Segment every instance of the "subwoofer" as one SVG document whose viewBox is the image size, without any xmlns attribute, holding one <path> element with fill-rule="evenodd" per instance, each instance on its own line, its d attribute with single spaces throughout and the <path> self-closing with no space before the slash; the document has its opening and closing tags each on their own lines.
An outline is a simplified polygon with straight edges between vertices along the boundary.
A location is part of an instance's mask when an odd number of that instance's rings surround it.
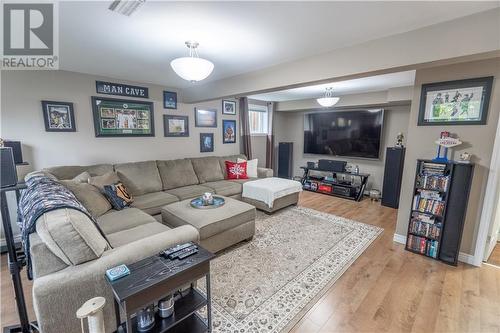
<svg viewBox="0 0 500 333">
<path fill-rule="evenodd" d="M 0 162 L 1 174 L 0 179 L 1 177 L 0 184 L 1 188 L 17 185 L 17 173 L 13 155 L 12 148 L 8 147 L 2 147 L 0 150 Z"/>
</svg>

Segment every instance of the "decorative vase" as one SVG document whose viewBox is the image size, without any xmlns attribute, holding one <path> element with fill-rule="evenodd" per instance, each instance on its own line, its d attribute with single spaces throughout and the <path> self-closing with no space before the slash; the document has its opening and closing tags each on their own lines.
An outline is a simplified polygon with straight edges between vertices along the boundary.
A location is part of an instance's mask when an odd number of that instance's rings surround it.
<svg viewBox="0 0 500 333">
<path fill-rule="evenodd" d="M 204 205 L 213 205 L 214 203 L 213 194 L 209 192 L 207 192 L 203 194 L 202 199 Z"/>
</svg>

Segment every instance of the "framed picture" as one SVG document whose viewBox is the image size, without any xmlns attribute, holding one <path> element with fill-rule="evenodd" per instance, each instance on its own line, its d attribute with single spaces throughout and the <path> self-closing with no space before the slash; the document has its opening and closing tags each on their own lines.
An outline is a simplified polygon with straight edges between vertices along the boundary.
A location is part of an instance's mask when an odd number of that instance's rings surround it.
<svg viewBox="0 0 500 333">
<path fill-rule="evenodd" d="M 188 116 L 163 115 L 164 131 L 164 137 L 189 137 L 189 120 Z"/>
<path fill-rule="evenodd" d="M 75 122 L 74 115 L 73 103 L 65 102 L 46 101 L 42 101 L 42 106 L 45 129 L 48 132 L 76 132 L 76 126 Z"/>
<path fill-rule="evenodd" d="M 426 84 L 422 85 L 418 123 L 419 126 L 432 125 L 482 125 L 486 124 L 488 109 L 492 86 L 493 77 L 483 77 L 479 78 Z"/>
<path fill-rule="evenodd" d="M 109 98 L 104 98 L 93 96 L 92 101 L 95 133 L 96 137 L 123 137 L 146 136 L 154 136 L 154 112 L 153 103 L 144 101 L 115 99 Z"/>
<path fill-rule="evenodd" d="M 203 108 L 195 108 L 195 126 L 198 127 L 217 127 L 217 110 L 215 109 Z"/>
<path fill-rule="evenodd" d="M 200 133 L 200 152 L 213 152 L 214 150 L 214 134 L 212 133 Z"/>
<path fill-rule="evenodd" d="M 236 103 L 235 101 L 227 100 L 222 100 L 222 112 L 223 114 L 232 115 L 236 115 Z"/>
<path fill-rule="evenodd" d="M 236 143 L 236 120 L 223 120 L 223 127 L 222 125 L 223 131 L 223 142 L 224 144 L 229 143 Z"/>
<path fill-rule="evenodd" d="M 177 93 L 175 92 L 163 91 L 163 104 L 164 109 L 177 109 Z"/>
</svg>

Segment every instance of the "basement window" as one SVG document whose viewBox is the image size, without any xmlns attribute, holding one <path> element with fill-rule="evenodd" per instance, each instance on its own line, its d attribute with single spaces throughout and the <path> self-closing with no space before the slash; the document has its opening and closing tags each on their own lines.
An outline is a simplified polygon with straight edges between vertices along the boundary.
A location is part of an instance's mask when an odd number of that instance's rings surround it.
<svg viewBox="0 0 500 333">
<path fill-rule="evenodd" d="M 268 131 L 268 111 L 267 106 L 261 105 L 255 105 L 249 104 L 249 117 L 250 131 L 251 135 L 267 135 Z"/>
</svg>

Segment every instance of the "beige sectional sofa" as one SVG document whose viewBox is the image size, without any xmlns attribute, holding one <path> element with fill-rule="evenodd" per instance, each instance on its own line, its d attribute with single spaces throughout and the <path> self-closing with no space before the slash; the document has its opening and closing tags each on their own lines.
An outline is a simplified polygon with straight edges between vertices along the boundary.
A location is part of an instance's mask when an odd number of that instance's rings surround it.
<svg viewBox="0 0 500 333">
<path fill-rule="evenodd" d="M 110 245 L 95 227 L 89 229 L 89 219 L 85 214 L 71 209 L 59 209 L 43 214 L 37 222 L 37 232 L 30 235 L 30 250 L 34 277 L 33 290 L 33 300 L 38 322 L 43 333 L 80 332 L 80 324 L 75 315 L 76 310 L 87 300 L 96 296 L 106 297 L 104 312 L 106 331 L 111 333 L 116 329 L 112 295 L 104 276 L 106 270 L 122 263 L 129 264 L 155 254 L 168 247 L 188 241 L 198 241 L 200 236 L 196 228 L 188 225 L 171 226 L 161 223 L 161 211 L 163 206 L 211 192 L 241 200 L 242 185 L 246 180 L 226 180 L 224 161 L 245 158 L 242 154 L 225 157 L 208 157 L 187 159 L 152 161 L 84 166 L 64 166 L 48 168 L 43 170 L 61 180 L 69 180 L 86 171 L 92 176 L 99 176 L 115 171 L 134 199 L 131 207 L 119 211 L 110 209 L 95 219 Z M 225 230 L 224 237 L 215 234 L 208 244 L 217 243 L 215 248 L 220 249 L 233 244 L 241 229 Z M 272 169 L 258 168 L 259 177 L 272 177 Z M 229 240 L 234 242 L 225 244 Z"/>
</svg>

